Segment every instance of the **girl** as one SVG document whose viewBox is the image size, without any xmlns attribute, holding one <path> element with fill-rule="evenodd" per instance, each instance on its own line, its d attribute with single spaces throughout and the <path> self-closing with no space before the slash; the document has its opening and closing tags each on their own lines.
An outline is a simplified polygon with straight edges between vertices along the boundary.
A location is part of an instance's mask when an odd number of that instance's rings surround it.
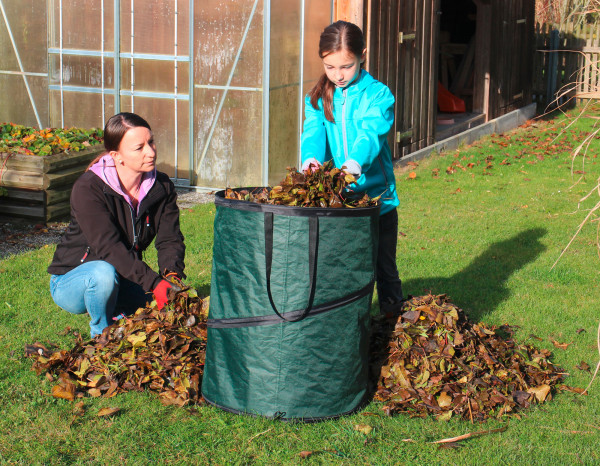
<svg viewBox="0 0 600 466">
<path fill-rule="evenodd" d="M 394 98 L 388 87 L 377 81 L 360 67 L 365 60 L 366 52 L 363 34 L 358 26 L 344 21 L 337 21 L 326 28 L 320 36 L 319 55 L 324 65 L 324 73 L 305 99 L 305 121 L 301 140 L 302 170 L 311 170 L 332 157 L 336 166 L 355 176 L 356 180 L 354 190 L 367 193 L 371 197 L 381 196 L 381 207 L 379 225 L 379 244 L 377 266 L 377 286 L 381 312 L 398 310 L 404 298 L 396 264 L 396 251 L 398 220 L 396 208 L 399 204 L 395 183 L 391 154 L 387 139 L 394 117 Z"/>
<path fill-rule="evenodd" d="M 121 314 L 129 314 L 146 305 L 149 300 L 146 291 L 153 291 L 159 309 L 167 303 L 167 290 L 173 285 L 163 277 L 172 274 L 184 279 L 184 239 L 179 227 L 179 213 L 174 186 L 167 175 L 156 170 L 156 149 L 151 128 L 143 118 L 133 113 L 121 113 L 109 118 L 104 130 L 104 144 L 106 152 L 91 163 L 87 171 L 75 182 L 71 195 L 71 221 L 58 246 L 48 270 L 51 275 L 50 292 L 56 304 L 72 314 L 90 313 L 91 337 L 99 334 Z M 142 253 L 155 238 L 159 267 L 163 272 L 162 276 L 152 270 L 142 259 Z"/>
</svg>

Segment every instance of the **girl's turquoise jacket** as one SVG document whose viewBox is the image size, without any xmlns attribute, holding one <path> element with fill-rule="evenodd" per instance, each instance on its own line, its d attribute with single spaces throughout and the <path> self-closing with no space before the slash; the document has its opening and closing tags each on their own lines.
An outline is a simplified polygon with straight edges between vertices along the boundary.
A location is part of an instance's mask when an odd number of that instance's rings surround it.
<svg viewBox="0 0 600 466">
<path fill-rule="evenodd" d="M 334 92 L 333 105 L 333 112 L 335 124 L 325 119 L 321 98 L 318 102 L 318 110 L 311 105 L 309 95 L 305 99 L 305 117 L 301 143 L 302 164 L 314 159 L 321 163 L 333 158 L 336 167 L 341 168 L 349 159 L 355 162 L 363 169 L 353 190 L 357 192 L 365 192 L 371 197 L 381 196 L 381 215 L 393 210 L 399 203 L 396 188 L 391 153 L 387 140 L 387 135 L 393 124 L 395 99 L 388 87 L 375 79 L 367 71 L 361 70 L 360 75 L 354 82 L 344 89 L 336 88 Z"/>
</svg>

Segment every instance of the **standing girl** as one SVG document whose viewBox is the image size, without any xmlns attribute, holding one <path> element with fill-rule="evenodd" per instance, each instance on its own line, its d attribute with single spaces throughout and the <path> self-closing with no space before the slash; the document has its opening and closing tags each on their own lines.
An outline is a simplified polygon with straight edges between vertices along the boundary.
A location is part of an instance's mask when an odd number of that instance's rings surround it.
<svg viewBox="0 0 600 466">
<path fill-rule="evenodd" d="M 305 120 L 301 141 L 302 167 L 304 171 L 312 169 L 332 158 L 336 166 L 356 177 L 354 191 L 365 192 L 371 197 L 381 196 L 381 207 L 379 225 L 379 243 L 377 263 L 377 287 L 381 312 L 396 311 L 403 300 L 403 294 L 396 263 L 398 220 L 396 208 L 399 204 L 396 188 L 390 149 L 387 140 L 387 135 L 392 126 L 394 117 L 394 98 L 388 87 L 375 79 L 360 66 L 365 62 L 366 52 L 362 31 L 357 25 L 343 21 L 337 21 L 326 28 L 320 36 L 319 55 L 324 65 L 324 73 L 305 99 Z"/>
<path fill-rule="evenodd" d="M 73 314 L 89 313 L 91 336 L 99 334 L 120 314 L 129 314 L 146 305 L 152 293 L 160 310 L 167 301 L 167 290 L 173 286 L 165 277 L 172 275 L 184 278 L 184 239 L 179 227 L 179 211 L 176 201 L 177 195 L 173 184 L 167 175 L 156 170 L 156 148 L 149 124 L 141 117 L 132 113 L 121 113 L 109 118 L 104 131 L 104 144 L 106 152 L 91 163 L 87 171 L 75 182 L 71 196 L 71 221 L 58 246 L 48 270 L 51 275 L 50 286 L 51 295 L 57 305 Z M 160 274 L 151 269 L 143 260 L 142 253 L 155 240 Z"/>
</svg>

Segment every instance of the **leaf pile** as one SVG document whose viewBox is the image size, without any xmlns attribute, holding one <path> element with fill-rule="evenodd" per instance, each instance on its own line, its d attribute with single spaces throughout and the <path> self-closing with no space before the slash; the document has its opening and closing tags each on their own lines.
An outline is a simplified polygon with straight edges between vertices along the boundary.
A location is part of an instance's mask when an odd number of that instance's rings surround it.
<svg viewBox="0 0 600 466">
<path fill-rule="evenodd" d="M 158 392 L 163 404 L 174 404 L 180 406 L 201 401 L 200 386 L 204 365 L 206 337 L 206 319 L 209 301 L 200 299 L 194 290 L 188 289 L 177 293 L 169 304 L 159 311 L 154 303 L 139 309 L 131 316 L 123 318 L 114 324 L 104 329 L 103 333 L 85 342 L 79 337 L 73 349 L 54 351 L 39 343 L 26 346 L 26 354 L 35 357 L 33 368 L 38 374 L 46 372 L 49 379 L 54 380 L 57 376 L 58 384 L 52 388 L 52 396 L 72 400 L 85 394 L 95 397 L 111 397 L 119 393 L 132 390 L 141 391 L 146 389 Z"/>
<path fill-rule="evenodd" d="M 551 351 L 524 344 L 518 344 L 512 339 L 513 329 L 506 325 L 496 328 L 468 322 L 462 310 L 450 303 L 445 295 L 413 297 L 404 304 L 401 315 L 393 319 L 382 317 L 374 322 L 371 344 L 371 360 L 374 371 L 378 376 L 375 400 L 384 402 L 384 411 L 388 414 L 407 413 L 418 418 L 433 414 L 440 420 L 447 420 L 454 415 L 470 420 L 482 421 L 490 417 L 500 417 L 552 398 L 552 387 L 562 382 L 563 372 L 550 362 Z"/>
<path fill-rule="evenodd" d="M 366 193 L 354 193 L 349 186 L 357 180 L 352 176 L 333 166 L 333 161 L 328 161 L 315 170 L 309 170 L 305 173 L 298 172 L 295 168 L 288 168 L 288 172 L 284 180 L 278 185 L 269 190 L 268 188 L 258 188 L 253 190 L 243 189 L 226 189 L 225 194 L 226 198 L 266 204 L 307 207 L 335 208 L 348 207 L 365 207 L 377 204 L 379 198 L 370 198 Z"/>
<path fill-rule="evenodd" d="M 103 140 L 103 130 L 97 129 L 86 130 L 77 128 L 64 129 L 58 128 L 52 128 L 38 129 L 10 123 L 0 123 L 0 153 L 12 153 L 28 155 L 46 156 L 66 151 L 72 151 L 77 152 L 83 150 L 92 145 L 100 144 Z"/>
</svg>

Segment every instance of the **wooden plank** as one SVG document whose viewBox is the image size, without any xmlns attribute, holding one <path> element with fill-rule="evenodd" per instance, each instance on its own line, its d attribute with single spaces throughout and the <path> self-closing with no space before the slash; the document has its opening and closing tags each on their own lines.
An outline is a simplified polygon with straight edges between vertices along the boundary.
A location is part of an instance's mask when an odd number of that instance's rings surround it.
<svg viewBox="0 0 600 466">
<path fill-rule="evenodd" d="M 55 204 L 47 206 L 45 214 L 45 221 L 51 221 L 59 219 L 68 217 L 70 213 L 70 202 L 63 202 L 61 203 Z"/>
<path fill-rule="evenodd" d="M 491 16 L 491 8 L 489 4 L 484 4 L 477 1 L 475 44 L 474 73 L 473 100 L 473 112 L 485 114 L 485 121 L 488 121 L 489 101 L 489 87 L 490 83 L 489 72 L 491 32 L 490 30 Z"/>
<path fill-rule="evenodd" d="M 59 189 L 53 189 L 46 191 L 46 205 L 51 205 L 56 204 L 62 202 L 69 202 L 72 189 L 72 187 L 70 186 L 65 188 Z"/>
<path fill-rule="evenodd" d="M 34 206 L 25 205 L 14 203 L 8 203 L 0 202 L 0 204 L 2 215 L 30 218 L 41 220 L 45 220 L 44 207 L 42 204 Z"/>
<path fill-rule="evenodd" d="M 98 155 L 105 151 L 102 146 L 98 147 L 94 147 L 81 152 L 76 152 L 57 154 L 50 159 L 45 160 L 45 173 L 51 173 L 75 166 L 87 165 L 90 162 Z"/>
<path fill-rule="evenodd" d="M 4 170 L 22 170 L 28 172 L 35 172 L 40 174 L 43 173 L 44 167 L 44 162 L 43 157 L 9 153 L 0 153 L 0 167 L 4 167 Z"/>
<path fill-rule="evenodd" d="M 72 167 L 65 170 L 58 172 L 45 174 L 43 178 L 43 189 L 54 189 L 58 187 L 70 184 L 72 185 L 79 177 L 84 172 L 85 168 L 83 167 Z"/>
<path fill-rule="evenodd" d="M 336 0 L 334 8 L 335 14 L 335 20 L 342 20 L 354 23 L 363 29 L 364 21 L 364 5 L 363 0 Z"/>
<path fill-rule="evenodd" d="M 13 169 L 5 169 L 2 173 L 2 177 L 0 181 L 0 186 L 17 188 L 36 189 L 44 189 L 44 179 L 42 173 Z"/>
<path fill-rule="evenodd" d="M 38 202 L 42 203 L 44 200 L 44 191 L 38 190 L 32 190 L 12 188 L 6 188 L 6 194 L 0 197 L 0 200 L 16 200 L 30 202 Z"/>
</svg>

